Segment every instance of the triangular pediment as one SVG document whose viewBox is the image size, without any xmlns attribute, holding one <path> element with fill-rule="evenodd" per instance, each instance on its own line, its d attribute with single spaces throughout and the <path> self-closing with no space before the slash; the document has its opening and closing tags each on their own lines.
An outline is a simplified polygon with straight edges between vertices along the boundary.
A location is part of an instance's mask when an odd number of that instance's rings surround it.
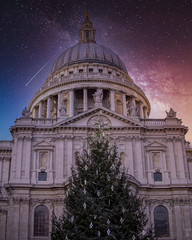
<svg viewBox="0 0 192 240">
<path fill-rule="evenodd" d="M 54 126 L 73 127 L 94 127 L 94 125 L 101 117 L 101 120 L 104 124 L 109 126 L 110 127 L 142 127 L 142 125 L 140 122 L 127 117 L 122 116 L 122 115 L 105 108 L 101 107 L 97 107 L 99 108 L 92 109 L 88 111 L 67 119 L 59 122 Z"/>
<path fill-rule="evenodd" d="M 164 147 L 166 146 L 161 143 L 157 141 L 155 141 L 147 145 L 147 147 Z"/>
<path fill-rule="evenodd" d="M 43 140 L 44 141 L 41 141 L 37 143 L 35 143 L 33 147 L 39 147 L 37 148 L 42 147 L 44 148 L 49 147 L 53 147 L 53 145 L 48 142 Z"/>
<path fill-rule="evenodd" d="M 165 151 L 166 147 L 166 146 L 161 143 L 157 141 L 155 141 L 145 146 L 148 151 L 157 151 L 157 150 L 161 151 Z"/>
</svg>

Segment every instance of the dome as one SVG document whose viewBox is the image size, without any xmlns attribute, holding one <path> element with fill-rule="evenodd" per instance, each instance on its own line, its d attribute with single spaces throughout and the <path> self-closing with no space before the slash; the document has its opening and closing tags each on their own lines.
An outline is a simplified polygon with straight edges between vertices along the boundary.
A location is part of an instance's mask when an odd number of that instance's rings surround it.
<svg viewBox="0 0 192 240">
<path fill-rule="evenodd" d="M 150 104 L 147 98 L 143 92 L 133 81 L 127 72 L 127 70 L 123 62 L 117 54 L 110 49 L 97 43 L 95 39 L 95 30 L 92 23 L 89 18 L 88 11 L 86 11 L 85 18 L 82 26 L 79 31 L 79 42 L 62 53 L 53 64 L 50 74 L 43 85 L 35 95 L 30 104 L 29 108 L 34 118 L 42 118 L 53 119 L 63 119 L 70 118 L 91 110 L 98 106 L 103 107 L 126 117 L 129 116 L 137 119 L 139 115 L 142 118 L 147 118 L 150 111 Z"/>
<path fill-rule="evenodd" d="M 126 73 L 127 73 L 127 70 L 123 62 L 117 54 L 115 53 L 110 49 L 94 42 L 86 42 L 84 43 L 79 43 L 68 49 L 60 55 L 53 65 L 51 71 L 51 73 L 53 73 L 65 66 L 86 62 L 90 63 L 91 62 L 105 64 L 113 66 L 118 68 Z"/>
</svg>

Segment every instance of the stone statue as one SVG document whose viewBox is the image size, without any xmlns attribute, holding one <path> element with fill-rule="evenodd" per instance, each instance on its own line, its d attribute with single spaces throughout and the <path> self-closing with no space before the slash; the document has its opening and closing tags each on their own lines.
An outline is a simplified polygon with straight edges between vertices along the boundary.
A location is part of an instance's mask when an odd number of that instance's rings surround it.
<svg viewBox="0 0 192 240">
<path fill-rule="evenodd" d="M 64 103 L 64 101 L 61 105 L 60 110 L 59 108 L 60 114 L 60 116 L 66 116 L 66 107 Z"/>
<path fill-rule="evenodd" d="M 95 93 L 94 92 L 93 97 L 95 102 L 94 106 L 97 107 L 102 106 L 103 94 L 103 89 L 97 89 Z"/>
<path fill-rule="evenodd" d="M 132 97 L 129 103 L 128 102 L 128 106 L 129 116 L 132 117 L 137 117 L 138 113 L 137 115 L 137 107 L 135 103 L 135 99 L 133 98 Z"/>
<path fill-rule="evenodd" d="M 30 117 L 30 112 L 25 106 L 25 108 L 22 112 L 22 117 Z"/>
<path fill-rule="evenodd" d="M 168 113 L 166 110 L 167 117 L 170 118 L 175 118 L 176 117 L 176 113 L 171 107 Z"/>
</svg>

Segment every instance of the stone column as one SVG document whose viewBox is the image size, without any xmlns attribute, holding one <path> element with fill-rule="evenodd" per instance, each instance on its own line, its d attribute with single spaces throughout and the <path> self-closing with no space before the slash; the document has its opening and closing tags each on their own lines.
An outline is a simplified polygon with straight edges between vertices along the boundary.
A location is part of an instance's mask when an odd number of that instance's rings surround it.
<svg viewBox="0 0 192 240">
<path fill-rule="evenodd" d="M 124 93 L 122 94 L 123 102 L 123 115 L 127 117 L 127 113 L 126 102 L 126 94 Z"/>
<path fill-rule="evenodd" d="M 190 240 L 192 235 L 192 228 L 191 219 L 190 212 L 190 208 L 188 204 L 187 204 L 183 206 L 183 212 L 184 226 L 185 238 L 186 240 Z"/>
<path fill-rule="evenodd" d="M 134 175 L 134 169 L 133 156 L 133 152 L 132 139 L 130 138 L 128 138 L 126 146 L 126 152 L 128 160 L 128 173 L 132 175 L 133 177 Z"/>
<path fill-rule="evenodd" d="M 185 171 L 184 161 L 182 151 L 183 151 L 182 147 L 182 143 L 180 139 L 176 140 L 174 144 L 175 144 L 174 151 L 175 149 L 175 159 L 177 154 L 177 159 L 176 159 L 178 163 L 178 166 L 179 170 L 178 170 L 180 174 L 179 173 L 180 177 L 180 181 L 183 183 L 186 182 L 186 178 Z"/>
<path fill-rule="evenodd" d="M 51 111 L 52 105 L 51 96 L 49 96 L 47 100 L 47 118 L 51 118 Z"/>
<path fill-rule="evenodd" d="M 32 159 L 32 173 L 31 182 L 32 184 L 36 184 L 37 181 L 36 170 L 37 154 L 37 150 L 34 150 L 34 155 Z"/>
<path fill-rule="evenodd" d="M 178 240 L 182 240 L 187 238 L 183 238 L 184 236 L 183 227 L 182 220 L 181 216 L 182 216 L 181 210 L 181 206 L 177 205 L 175 205 L 174 208 L 175 219 L 176 231 L 176 235 Z"/>
<path fill-rule="evenodd" d="M 110 98 L 111 110 L 114 111 L 115 111 L 115 92 L 116 91 L 112 90 L 110 92 Z"/>
<path fill-rule="evenodd" d="M 0 215 L 0 224 L 1 222 L 0 226 L 1 240 L 6 240 L 6 231 L 7 225 L 6 227 L 7 223 L 7 214 L 6 210 L 5 210 L 1 212 Z"/>
<path fill-rule="evenodd" d="M 143 109 L 144 113 L 144 119 L 147 119 L 148 117 L 147 108 L 146 105 Z"/>
<path fill-rule="evenodd" d="M 138 138 L 134 140 L 136 141 L 135 142 L 136 150 L 135 148 L 136 152 L 135 150 L 136 156 L 136 163 L 138 167 L 137 171 L 138 173 L 138 179 L 141 183 L 145 183 L 143 167 L 143 163 L 142 148 L 141 149 L 142 140 Z"/>
<path fill-rule="evenodd" d="M 20 230 L 19 226 L 20 222 L 20 213 L 19 215 L 20 208 L 18 203 L 13 203 L 9 206 L 8 210 L 7 221 L 7 226 L 6 239 L 10 239 L 10 240 L 14 239 L 15 240 L 19 240 L 21 239 L 19 235 L 20 235 L 19 229 Z"/>
<path fill-rule="evenodd" d="M 164 173 L 163 180 L 166 184 L 170 184 L 170 180 L 168 168 L 167 163 L 166 155 L 165 151 L 162 152 L 162 156 L 163 170 Z"/>
<path fill-rule="evenodd" d="M 19 239 L 27 239 L 28 237 L 28 230 L 29 224 L 28 222 L 29 218 L 28 220 L 29 212 L 29 204 L 27 200 L 26 200 L 21 204 L 20 208 L 19 219 L 20 226 L 19 227 Z"/>
<path fill-rule="evenodd" d="M 36 105 L 34 108 L 34 118 L 38 118 L 38 114 L 37 107 Z"/>
<path fill-rule="evenodd" d="M 88 109 L 88 101 L 87 94 L 87 90 L 85 87 L 83 90 L 83 111 L 87 111 Z"/>
<path fill-rule="evenodd" d="M 41 118 L 42 118 L 42 115 L 43 105 L 41 100 L 39 103 L 39 110 L 38 117 Z"/>
<path fill-rule="evenodd" d="M 173 141 L 172 139 L 168 139 L 167 141 L 168 151 L 168 161 L 170 162 L 171 170 L 171 183 L 178 183 L 177 179 L 176 164 L 174 154 L 174 150 Z"/>
<path fill-rule="evenodd" d="M 59 92 L 58 95 L 57 109 L 57 118 L 61 117 L 60 116 L 61 100 L 61 92 Z"/>
<path fill-rule="evenodd" d="M 142 118 L 144 118 L 143 105 L 141 101 L 139 101 L 139 112 L 140 118 L 144 119 Z"/>
<path fill-rule="evenodd" d="M 65 157 L 64 159 L 65 154 L 64 149 L 64 139 L 60 138 L 59 137 L 56 141 L 56 160 L 55 164 L 56 174 L 56 180 L 55 178 L 56 183 L 61 183 L 63 182 L 64 174 L 63 175 L 64 169 L 64 161 L 66 161 Z"/>
<path fill-rule="evenodd" d="M 151 161 L 152 163 L 151 158 L 151 152 L 148 151 L 146 152 L 147 156 L 147 170 L 146 168 L 147 172 L 147 183 L 152 184 L 154 183 L 154 178 L 153 177 L 152 170 L 150 170 L 154 167 L 151 166 Z"/>
<path fill-rule="evenodd" d="M 71 117 L 74 116 L 74 90 L 70 90 L 69 92 L 70 106 L 70 112 L 69 116 Z"/>
<path fill-rule="evenodd" d="M 21 177 L 21 173 L 23 158 L 23 138 L 18 138 L 18 143 L 17 148 L 18 146 L 17 151 L 17 156 L 16 171 L 16 181 L 20 181 Z"/>
</svg>

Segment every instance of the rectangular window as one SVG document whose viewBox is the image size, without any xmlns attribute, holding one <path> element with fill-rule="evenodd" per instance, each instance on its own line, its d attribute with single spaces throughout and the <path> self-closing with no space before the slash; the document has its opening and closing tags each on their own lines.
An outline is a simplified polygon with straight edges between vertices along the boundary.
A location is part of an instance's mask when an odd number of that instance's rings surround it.
<svg viewBox="0 0 192 240">
<path fill-rule="evenodd" d="M 103 69 L 99 69 L 99 73 L 103 73 Z"/>
<path fill-rule="evenodd" d="M 83 73 L 83 69 L 79 69 L 79 73 Z"/>
<path fill-rule="evenodd" d="M 69 75 L 72 75 L 73 73 L 73 71 L 69 71 Z"/>
<path fill-rule="evenodd" d="M 158 172 L 155 172 L 154 175 L 154 181 L 162 181 L 162 173 Z"/>
<path fill-rule="evenodd" d="M 89 73 L 93 73 L 93 69 L 91 68 L 89 68 Z"/>
<path fill-rule="evenodd" d="M 47 173 L 45 172 L 39 172 L 38 175 L 38 181 L 47 181 Z"/>
</svg>

